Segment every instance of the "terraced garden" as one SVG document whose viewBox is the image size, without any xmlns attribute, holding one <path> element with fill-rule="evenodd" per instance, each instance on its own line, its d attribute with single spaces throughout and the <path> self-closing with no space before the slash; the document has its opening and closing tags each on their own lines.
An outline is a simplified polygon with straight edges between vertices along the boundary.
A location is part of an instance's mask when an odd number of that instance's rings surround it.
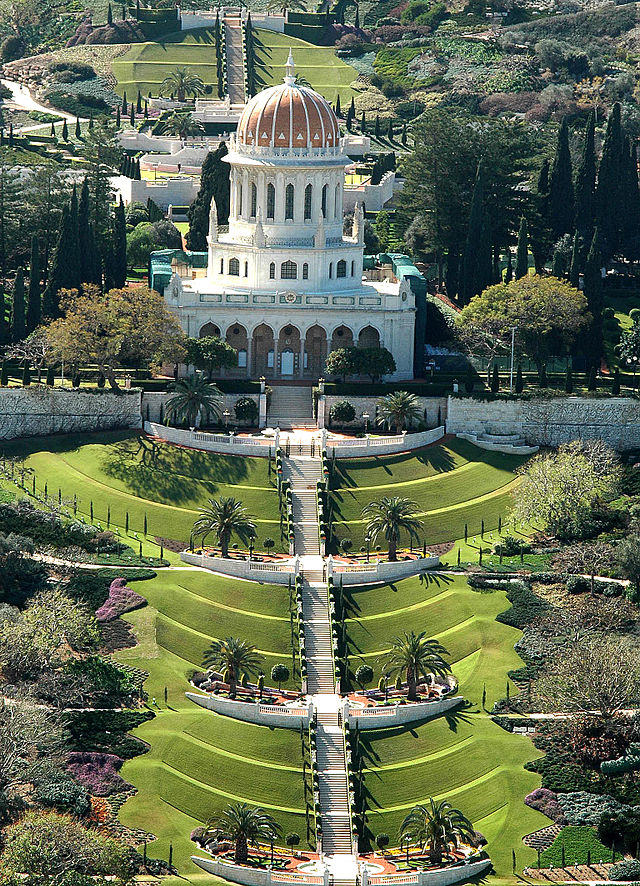
<svg viewBox="0 0 640 886">
<path fill-rule="evenodd" d="M 540 784 L 537 776 L 524 770 L 523 764 L 538 755 L 528 739 L 502 731 L 482 708 L 483 687 L 486 691 L 486 710 L 506 694 L 506 673 L 522 664 L 513 647 L 521 632 L 495 621 L 495 617 L 510 606 L 503 591 L 483 595 L 472 590 L 462 576 L 426 576 L 407 579 L 396 584 L 353 589 L 349 597 L 351 617 L 347 619 L 351 672 L 364 662 L 374 667 L 375 683 L 381 673 L 383 653 L 388 649 L 393 638 L 410 629 L 438 639 L 450 651 L 449 659 L 467 703 L 460 711 L 420 725 L 361 733 L 367 798 L 367 826 L 372 837 L 385 832 L 395 840 L 400 823 L 411 807 L 430 798 L 447 799 L 465 812 L 488 840 L 488 849 L 498 875 L 506 877 L 511 873 L 511 850 L 515 849 L 519 868 L 535 859 L 535 853 L 522 845 L 522 836 L 548 824 L 548 819 L 523 804 L 523 797 Z"/>
<path fill-rule="evenodd" d="M 157 555 L 157 546 L 149 541 L 158 536 L 188 545 L 192 526 L 199 509 L 211 497 L 232 496 L 240 500 L 254 518 L 258 528 L 257 549 L 267 536 L 280 545 L 279 505 L 273 472 L 269 472 L 268 459 L 221 455 L 183 449 L 166 444 L 144 445 L 134 432 L 113 432 L 96 435 L 76 435 L 30 439 L 3 445 L 6 456 L 24 458 L 26 467 L 33 470 L 37 489 L 43 493 L 46 484 L 49 495 L 71 500 L 76 495 L 78 514 L 88 519 L 93 508 L 94 521 L 115 528 L 123 535 L 128 518 L 129 531 L 143 539 L 146 516 L 148 541 L 143 541 L 145 552 Z"/>
<path fill-rule="evenodd" d="M 156 833 L 158 840 L 149 846 L 149 854 L 168 858 L 169 843 L 173 844 L 174 862 L 182 876 L 200 879 L 189 859 L 195 848 L 189 839 L 190 832 L 228 804 L 238 799 L 260 804 L 274 815 L 286 833 L 296 831 L 305 845 L 306 827 L 300 737 L 296 730 L 276 730 L 234 721 L 200 709 L 184 697 L 190 673 L 201 668 L 203 652 L 214 637 L 236 636 L 256 644 L 264 658 L 265 674 L 277 661 L 291 665 L 288 588 L 233 580 L 187 569 L 163 573 L 139 586 L 150 605 L 124 617 L 132 624 L 141 643 L 137 647 L 116 654 L 119 660 L 151 672 L 145 686 L 150 700 L 157 699 L 156 718 L 140 727 L 135 734 L 152 746 L 149 752 L 126 763 L 121 774 L 139 790 L 123 807 L 120 816 L 124 824 Z M 163 703 L 166 686 L 168 703 Z"/>
<path fill-rule="evenodd" d="M 366 523 L 361 516 L 362 509 L 369 501 L 386 496 L 405 496 L 418 504 L 418 515 L 424 527 L 423 536 L 429 546 L 463 539 L 466 523 L 469 536 L 480 535 L 483 520 L 486 532 L 497 531 L 500 519 L 505 520 L 511 504 L 511 491 L 517 481 L 514 472 L 525 460 L 521 457 L 486 452 L 463 440 L 451 438 L 417 452 L 390 457 L 373 457 L 338 461 L 333 494 L 336 540 L 351 539 L 355 553 L 365 544 Z"/>
</svg>

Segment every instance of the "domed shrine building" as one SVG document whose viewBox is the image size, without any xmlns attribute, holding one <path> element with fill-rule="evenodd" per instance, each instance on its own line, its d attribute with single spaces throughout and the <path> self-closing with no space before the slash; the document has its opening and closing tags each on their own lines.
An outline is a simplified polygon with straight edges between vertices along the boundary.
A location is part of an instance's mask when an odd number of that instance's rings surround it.
<svg viewBox="0 0 640 886">
<path fill-rule="evenodd" d="M 363 277 L 364 221 L 362 208 L 357 205 L 350 235 L 343 235 L 343 194 L 345 166 L 350 162 L 344 153 L 337 118 L 327 101 L 312 89 L 295 84 L 293 60 L 290 54 L 284 84 L 263 90 L 247 103 L 225 159 L 230 165 L 230 212 L 228 232 L 219 229 L 215 204 L 211 205 L 206 276 L 184 267 L 172 276 L 164 297 L 188 336 L 218 335 L 224 338 L 238 351 L 238 367 L 227 374 L 250 378 L 316 379 L 323 374 L 328 352 L 347 346 L 386 347 L 396 359 L 395 379 L 413 378 L 414 358 L 415 297 L 408 282 L 397 283 L 394 279 L 368 280 Z"/>
</svg>

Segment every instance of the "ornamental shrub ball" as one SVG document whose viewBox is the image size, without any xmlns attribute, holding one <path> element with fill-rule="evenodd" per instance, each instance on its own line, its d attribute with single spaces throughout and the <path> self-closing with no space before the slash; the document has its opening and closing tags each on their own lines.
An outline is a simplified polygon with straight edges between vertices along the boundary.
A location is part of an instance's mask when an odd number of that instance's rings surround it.
<svg viewBox="0 0 640 886">
<path fill-rule="evenodd" d="M 636 881 L 640 879 L 640 861 L 636 859 L 628 859 L 615 864 L 609 869 L 608 874 L 609 880 L 618 881 Z"/>
<path fill-rule="evenodd" d="M 333 404 L 330 410 L 330 415 L 332 422 L 341 424 L 351 422 L 355 419 L 356 414 L 355 409 L 349 401 L 345 400 L 340 400 Z"/>
<path fill-rule="evenodd" d="M 255 400 L 250 397 L 241 397 L 235 402 L 234 409 L 236 419 L 241 422 L 247 422 L 252 425 L 256 423 L 258 418 L 258 406 Z"/>
</svg>

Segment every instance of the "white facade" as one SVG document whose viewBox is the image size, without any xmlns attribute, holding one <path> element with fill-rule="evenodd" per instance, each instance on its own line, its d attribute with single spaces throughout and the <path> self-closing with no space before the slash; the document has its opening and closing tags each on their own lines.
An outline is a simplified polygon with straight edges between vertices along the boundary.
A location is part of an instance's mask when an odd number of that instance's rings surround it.
<svg viewBox="0 0 640 886">
<path fill-rule="evenodd" d="M 236 134 L 230 141 L 231 186 L 229 231 L 219 231 L 216 206 L 211 207 L 207 276 L 174 277 L 164 293 L 168 305 L 178 316 L 183 328 L 191 337 L 212 334 L 224 336 L 240 354 L 236 376 L 316 379 L 323 374 L 327 352 L 343 346 L 384 346 L 393 353 L 397 367 L 394 379 L 412 378 L 415 304 L 412 291 L 393 282 L 377 283 L 363 281 L 364 220 L 361 207 L 357 206 L 351 236 L 343 236 L 345 156 L 334 113 L 321 96 L 307 88 L 295 86 L 291 59 L 284 85 L 263 91 L 247 104 Z"/>
</svg>

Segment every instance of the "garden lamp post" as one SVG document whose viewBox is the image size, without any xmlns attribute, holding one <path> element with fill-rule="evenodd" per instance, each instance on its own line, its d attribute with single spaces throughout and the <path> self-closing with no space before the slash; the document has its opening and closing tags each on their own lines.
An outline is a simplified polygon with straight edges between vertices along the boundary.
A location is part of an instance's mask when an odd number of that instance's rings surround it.
<svg viewBox="0 0 640 886">
<path fill-rule="evenodd" d="M 223 416 L 225 420 L 225 430 L 228 430 L 228 426 L 229 418 L 231 414 L 229 410 L 225 409 L 223 413 Z"/>
<path fill-rule="evenodd" d="M 365 436 L 368 432 L 368 427 L 370 416 L 370 414 L 366 411 L 362 412 L 362 417 L 364 421 L 364 426 Z"/>
</svg>

